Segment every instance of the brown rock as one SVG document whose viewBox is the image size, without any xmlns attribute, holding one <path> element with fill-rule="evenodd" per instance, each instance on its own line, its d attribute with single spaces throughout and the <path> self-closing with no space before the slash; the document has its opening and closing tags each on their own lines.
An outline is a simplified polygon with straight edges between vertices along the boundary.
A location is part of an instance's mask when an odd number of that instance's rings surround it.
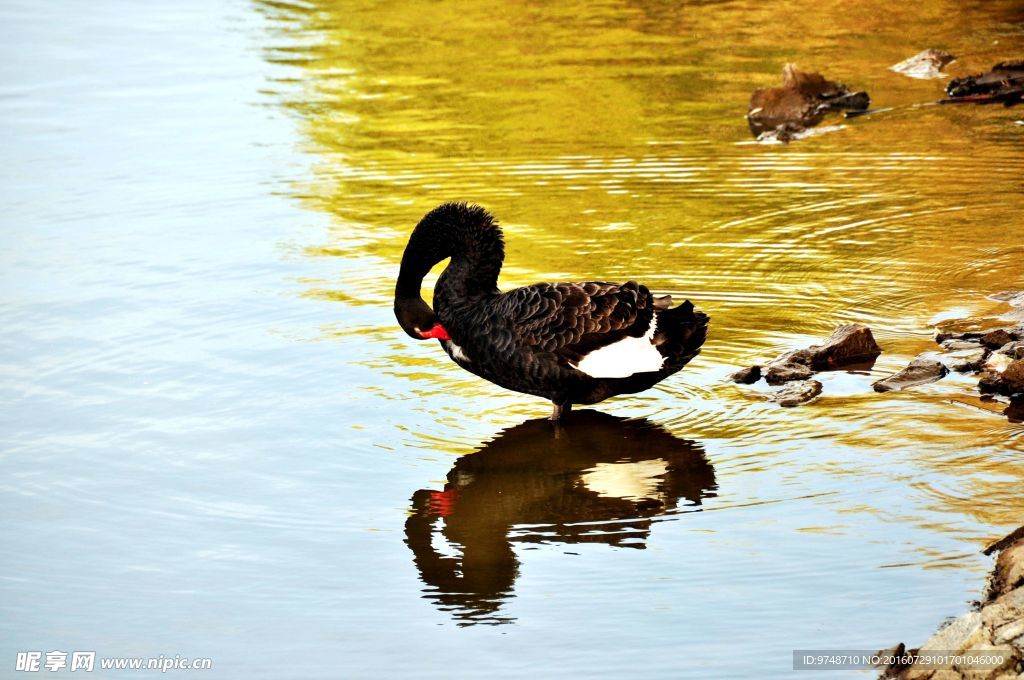
<svg viewBox="0 0 1024 680">
<path fill-rule="evenodd" d="M 1013 341 L 1014 337 L 1004 329 L 997 329 L 987 333 L 980 338 L 982 344 L 991 349 L 997 349 Z"/>
<path fill-rule="evenodd" d="M 980 371 L 984 364 L 987 352 L 984 348 L 974 346 L 976 349 L 954 353 L 943 357 L 947 365 L 950 370 L 963 373 Z"/>
<path fill-rule="evenodd" d="M 830 81 L 818 73 L 801 71 L 793 64 L 786 64 L 783 70 L 783 87 L 758 89 L 752 94 L 747 115 L 749 128 L 755 137 L 767 132 L 782 128 L 792 133 L 818 124 L 828 112 L 844 109 L 863 110 L 868 108 L 870 100 L 866 92 L 852 92 L 841 83 Z"/>
<path fill-rule="evenodd" d="M 1013 590 L 1024 586 L 1024 540 L 1020 540 L 1011 546 L 1000 551 L 992 577 L 989 593 L 990 599 L 994 599 L 1006 594 Z"/>
<path fill-rule="evenodd" d="M 768 399 L 784 407 L 792 407 L 807 402 L 819 395 L 822 390 L 822 384 L 815 380 L 803 380 L 788 383 L 782 388 L 771 395 Z"/>
<path fill-rule="evenodd" d="M 1024 340 L 1024 324 L 1019 324 L 1012 326 L 1006 326 L 996 330 L 1003 330 L 1009 335 L 1012 340 Z"/>
<path fill-rule="evenodd" d="M 839 326 L 826 340 L 824 344 L 811 346 L 808 350 L 811 354 L 811 367 L 816 370 L 826 370 L 838 368 L 852 364 L 874 360 L 882 351 L 874 339 L 871 330 L 866 326 L 859 324 L 845 324 Z"/>
<path fill-rule="evenodd" d="M 911 361 L 908 366 L 895 374 L 875 382 L 872 386 L 876 392 L 884 392 L 900 390 L 937 381 L 948 373 L 948 369 L 940 361 L 920 356 Z"/>
<path fill-rule="evenodd" d="M 1024 359 L 1018 359 L 1012 361 L 1002 372 L 986 374 L 979 382 L 979 390 L 984 393 L 996 393 L 1011 396 L 1024 393 Z"/>
<path fill-rule="evenodd" d="M 1019 541 L 1024 541 L 1024 526 L 1020 526 L 1005 536 L 991 543 L 982 550 L 982 554 L 989 555 L 995 552 L 1000 551 L 1015 544 Z"/>
<path fill-rule="evenodd" d="M 761 377 L 761 367 L 757 365 L 738 370 L 729 376 L 733 382 L 740 384 L 752 384 L 757 382 Z"/>
<path fill-rule="evenodd" d="M 772 361 L 767 368 L 770 373 L 772 366 L 788 366 L 799 365 L 808 367 L 814 371 L 829 370 L 874 360 L 882 351 L 875 341 L 869 327 L 859 324 L 844 324 L 837 327 L 835 331 L 821 344 L 784 353 Z"/>
<path fill-rule="evenodd" d="M 807 366 L 799 364 L 773 364 L 768 366 L 764 374 L 765 380 L 772 385 L 779 385 L 786 382 L 807 380 L 813 375 L 813 371 Z"/>
</svg>

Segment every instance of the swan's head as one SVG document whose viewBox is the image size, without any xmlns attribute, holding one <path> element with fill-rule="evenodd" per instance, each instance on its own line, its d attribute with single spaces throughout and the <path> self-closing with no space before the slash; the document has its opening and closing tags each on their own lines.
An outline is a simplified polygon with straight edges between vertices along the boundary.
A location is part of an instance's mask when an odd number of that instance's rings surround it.
<svg viewBox="0 0 1024 680">
<path fill-rule="evenodd" d="M 404 298 L 396 297 L 394 305 L 394 312 L 401 327 L 409 336 L 415 339 L 436 339 L 445 340 L 450 339 L 446 331 L 440 323 L 433 311 L 421 298 Z"/>
</svg>

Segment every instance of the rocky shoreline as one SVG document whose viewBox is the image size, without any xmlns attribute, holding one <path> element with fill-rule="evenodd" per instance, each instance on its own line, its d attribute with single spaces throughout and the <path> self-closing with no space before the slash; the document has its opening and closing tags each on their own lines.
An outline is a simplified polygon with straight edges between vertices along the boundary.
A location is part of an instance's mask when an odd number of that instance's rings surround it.
<svg viewBox="0 0 1024 680">
<path fill-rule="evenodd" d="M 985 549 L 984 554 L 998 554 L 984 599 L 975 610 L 958 617 L 944 626 L 919 648 L 911 649 L 901 643 L 883 654 L 899 657 L 911 654 L 949 656 L 948 662 L 937 664 L 916 663 L 912 665 L 887 667 L 879 677 L 883 679 L 918 680 L 1007 680 L 1024 678 L 1024 525 Z M 1001 659 L 995 663 L 972 663 L 971 656 L 977 659 Z"/>
</svg>

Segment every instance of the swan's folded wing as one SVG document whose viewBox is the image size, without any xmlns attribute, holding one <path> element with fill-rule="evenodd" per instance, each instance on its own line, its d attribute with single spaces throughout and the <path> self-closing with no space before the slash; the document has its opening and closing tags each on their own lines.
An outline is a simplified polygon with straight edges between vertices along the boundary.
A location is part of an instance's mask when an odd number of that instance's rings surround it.
<svg viewBox="0 0 1024 680">
<path fill-rule="evenodd" d="M 623 284 L 601 282 L 538 284 L 510 291 L 501 296 L 502 315 L 512 320 L 512 331 L 521 346 L 531 346 L 540 351 L 550 352 L 575 365 L 587 354 L 628 337 L 641 337 L 648 333 L 653 319 L 655 303 L 649 290 L 635 281 L 630 281 Z"/>
</svg>

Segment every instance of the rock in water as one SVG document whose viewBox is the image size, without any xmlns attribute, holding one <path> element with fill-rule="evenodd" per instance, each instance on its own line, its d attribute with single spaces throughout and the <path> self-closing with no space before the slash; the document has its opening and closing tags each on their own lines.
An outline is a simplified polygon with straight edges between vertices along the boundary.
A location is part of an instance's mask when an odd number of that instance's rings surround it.
<svg viewBox="0 0 1024 680">
<path fill-rule="evenodd" d="M 998 349 L 996 353 L 1010 357 L 1012 359 L 1024 359 L 1024 340 L 1010 341 Z"/>
<path fill-rule="evenodd" d="M 815 380 L 801 380 L 787 383 L 784 387 L 779 390 L 772 393 L 769 399 L 783 407 L 792 407 L 807 402 L 819 395 L 822 390 L 822 384 Z"/>
<path fill-rule="evenodd" d="M 950 370 L 962 373 L 972 372 L 976 372 L 980 370 L 984 364 L 986 356 L 986 349 L 975 346 L 975 348 L 961 351 L 944 356 Z"/>
<path fill-rule="evenodd" d="M 941 362 L 934 359 L 918 356 L 908 366 L 895 374 L 875 382 L 872 386 L 876 392 L 885 392 L 899 390 L 934 382 L 947 375 L 948 370 Z"/>
<path fill-rule="evenodd" d="M 940 70 L 946 65 L 954 61 L 955 57 L 947 52 L 931 48 L 890 67 L 890 70 L 903 74 L 909 77 L 920 79 L 929 79 L 946 77 Z"/>
<path fill-rule="evenodd" d="M 995 352 L 989 355 L 983 366 L 984 369 L 997 373 L 1001 373 L 1007 369 L 1014 360 L 1015 359 L 1007 354 L 999 352 Z"/>
<path fill-rule="evenodd" d="M 1024 587 L 1024 540 L 1019 540 L 1000 551 L 990 584 L 989 597 L 994 599 L 1006 594 L 1017 588 Z M 1005 640 L 996 640 L 996 642 L 1003 642 L 1018 636 L 1024 636 L 1024 618 L 1017 618 L 1013 623 L 1014 636 L 1004 635 Z"/>
<path fill-rule="evenodd" d="M 1011 361 L 1002 371 L 984 376 L 979 382 L 979 390 L 984 393 L 996 393 L 1008 396 L 1024 395 L 1024 359 L 1017 359 Z"/>
<path fill-rule="evenodd" d="M 936 342 L 945 348 L 950 349 L 954 348 L 954 343 L 962 343 L 965 345 L 972 344 L 976 345 L 980 344 L 980 337 L 985 333 L 978 331 L 968 331 L 964 332 L 946 331 L 936 331 L 934 338 Z M 960 349 L 966 347 L 956 347 Z"/>
<path fill-rule="evenodd" d="M 851 92 L 841 83 L 830 81 L 817 73 L 800 71 L 794 64 L 786 64 L 783 70 L 783 87 L 757 89 L 751 96 L 747 118 L 751 133 L 757 138 L 764 133 L 781 129 L 777 137 L 780 141 L 787 141 L 804 129 L 818 125 L 827 113 L 844 109 L 863 110 L 869 108 L 870 100 L 866 92 Z"/>
<path fill-rule="evenodd" d="M 813 370 L 828 370 L 873 360 L 883 352 L 874 339 L 871 331 L 867 326 L 860 324 L 844 324 L 837 327 L 822 345 L 813 345 L 802 352 L 807 352 L 808 364 Z"/>
<path fill-rule="evenodd" d="M 991 299 L 996 300 L 1003 301 L 1015 308 L 1024 308 L 1024 291 L 1018 291 L 1013 290 L 1009 291 L 1004 291 L 990 296 Z"/>
<path fill-rule="evenodd" d="M 761 377 L 761 367 L 756 365 L 750 367 L 744 368 L 737 371 L 730 375 L 730 379 L 734 382 L 740 384 L 752 384 L 757 382 Z"/>
<path fill-rule="evenodd" d="M 939 343 L 943 349 L 949 351 L 974 350 L 979 348 L 979 341 L 970 342 L 972 341 L 963 340 L 949 339 Z"/>
<path fill-rule="evenodd" d="M 981 336 L 980 340 L 983 345 L 991 349 L 998 349 L 1014 340 L 1014 337 L 1005 329 L 996 329 Z"/>
<path fill-rule="evenodd" d="M 785 363 L 777 364 L 773 363 L 767 367 L 764 376 L 767 383 L 773 385 L 779 385 L 791 381 L 800 381 L 809 379 L 813 374 L 812 370 L 807 366 L 799 364 L 789 364 Z"/>
<path fill-rule="evenodd" d="M 786 352 L 770 362 L 763 375 L 769 384 L 776 385 L 795 380 L 805 380 L 811 377 L 815 371 L 835 369 L 850 365 L 874 360 L 881 352 L 881 348 L 877 345 L 869 328 L 859 324 L 845 324 L 840 326 L 820 345 L 813 345 L 807 348 Z"/>
<path fill-rule="evenodd" d="M 995 64 L 989 72 L 951 80 L 946 89 L 949 98 L 940 101 L 944 104 L 957 103 L 984 103 L 1003 102 L 1007 107 L 1019 102 L 1024 96 L 1024 59 L 1014 61 L 1006 61 Z"/>
</svg>

